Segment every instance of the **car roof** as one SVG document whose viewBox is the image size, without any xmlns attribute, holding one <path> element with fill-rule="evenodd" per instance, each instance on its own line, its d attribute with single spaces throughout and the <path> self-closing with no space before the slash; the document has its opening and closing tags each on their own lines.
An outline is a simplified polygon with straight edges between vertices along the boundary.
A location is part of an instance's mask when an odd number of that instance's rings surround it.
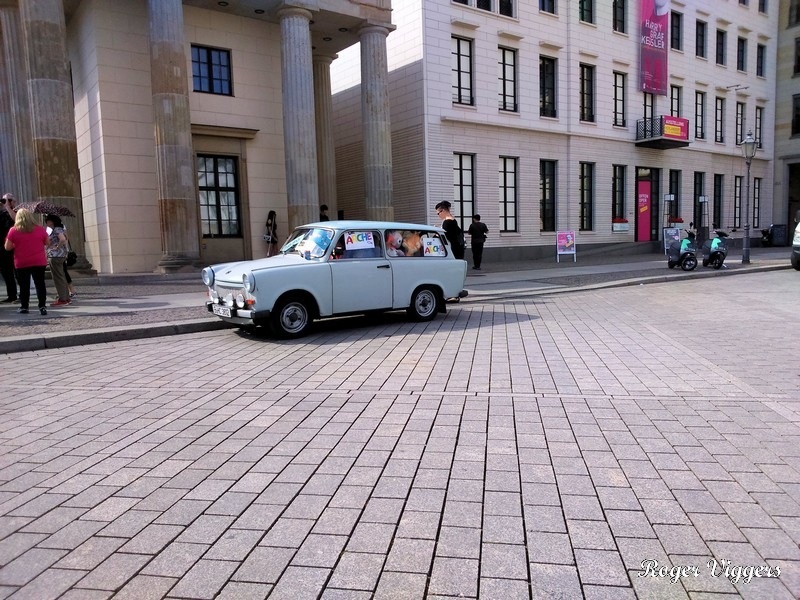
<svg viewBox="0 0 800 600">
<path fill-rule="evenodd" d="M 297 228 L 318 227 L 327 227 L 339 229 L 363 229 L 368 228 L 386 230 L 392 230 L 396 229 L 407 230 L 416 230 L 420 229 L 435 230 L 440 232 L 444 231 L 441 227 L 432 225 L 387 221 L 353 220 L 332 220 L 327 221 L 308 223 Z"/>
</svg>

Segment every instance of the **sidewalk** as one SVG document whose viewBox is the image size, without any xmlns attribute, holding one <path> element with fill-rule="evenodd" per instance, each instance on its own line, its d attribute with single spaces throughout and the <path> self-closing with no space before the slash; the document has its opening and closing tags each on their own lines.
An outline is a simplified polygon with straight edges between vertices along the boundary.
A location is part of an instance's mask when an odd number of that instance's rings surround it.
<svg viewBox="0 0 800 600">
<path fill-rule="evenodd" d="M 0 305 L 0 354 L 220 329 L 229 327 L 216 317 L 209 316 L 204 305 L 206 290 L 197 272 L 171 275 L 145 274 L 74 277 L 78 295 L 71 306 L 48 309 L 48 315 L 43 317 L 33 312 L 27 315 L 16 314 L 17 305 Z M 625 256 L 608 256 L 600 253 L 579 255 L 577 262 L 557 262 L 552 259 L 486 265 L 482 271 L 469 270 L 466 285 L 470 295 L 462 302 L 484 302 L 548 294 L 704 277 L 721 276 L 758 271 L 790 268 L 790 248 L 753 248 L 750 265 L 741 265 L 741 253 L 729 255 L 724 269 L 717 271 L 700 266 L 693 272 L 684 272 L 678 269 L 669 270 L 662 254 L 648 254 Z M 48 293 L 53 294 L 49 281 Z"/>
</svg>

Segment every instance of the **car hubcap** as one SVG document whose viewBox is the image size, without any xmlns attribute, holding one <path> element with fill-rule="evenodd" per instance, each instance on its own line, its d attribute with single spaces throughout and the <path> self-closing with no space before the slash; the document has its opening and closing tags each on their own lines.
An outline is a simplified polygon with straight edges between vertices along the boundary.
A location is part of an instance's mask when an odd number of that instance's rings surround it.
<svg viewBox="0 0 800 600">
<path fill-rule="evenodd" d="M 283 329 L 289 332 L 294 332 L 301 331 L 305 326 L 307 319 L 307 315 L 303 306 L 295 304 L 290 304 L 282 310 L 281 322 Z"/>
<path fill-rule="evenodd" d="M 430 315 L 434 309 L 435 305 L 435 299 L 433 295 L 430 291 L 424 291 L 419 293 L 415 302 L 417 313 L 422 317 L 426 317 Z"/>
</svg>

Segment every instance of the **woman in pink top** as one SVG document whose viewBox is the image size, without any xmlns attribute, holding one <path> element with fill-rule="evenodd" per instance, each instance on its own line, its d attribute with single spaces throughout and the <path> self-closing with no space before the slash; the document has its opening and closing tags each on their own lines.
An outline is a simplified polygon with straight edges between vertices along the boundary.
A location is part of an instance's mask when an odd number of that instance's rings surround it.
<svg viewBox="0 0 800 600">
<path fill-rule="evenodd" d="M 36 223 L 31 212 L 25 209 L 19 209 L 16 214 L 15 224 L 9 231 L 5 241 L 4 248 L 8 251 L 14 250 L 14 264 L 20 289 L 20 301 L 21 305 L 17 312 L 24 314 L 28 313 L 30 294 L 30 280 L 33 279 L 37 294 L 39 310 L 41 315 L 47 315 L 46 304 L 45 269 L 47 265 L 46 248 L 49 241 L 49 237 L 45 228 Z"/>
</svg>

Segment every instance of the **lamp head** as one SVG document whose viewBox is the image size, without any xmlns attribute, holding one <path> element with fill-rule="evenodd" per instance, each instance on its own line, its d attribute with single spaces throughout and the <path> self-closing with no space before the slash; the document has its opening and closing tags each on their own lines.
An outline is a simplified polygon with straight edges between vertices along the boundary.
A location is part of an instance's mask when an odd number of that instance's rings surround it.
<svg viewBox="0 0 800 600">
<path fill-rule="evenodd" d="M 749 162 L 755 155 L 757 148 L 757 143 L 753 136 L 752 131 L 748 131 L 747 135 L 741 143 L 741 146 L 744 157 Z"/>
</svg>

